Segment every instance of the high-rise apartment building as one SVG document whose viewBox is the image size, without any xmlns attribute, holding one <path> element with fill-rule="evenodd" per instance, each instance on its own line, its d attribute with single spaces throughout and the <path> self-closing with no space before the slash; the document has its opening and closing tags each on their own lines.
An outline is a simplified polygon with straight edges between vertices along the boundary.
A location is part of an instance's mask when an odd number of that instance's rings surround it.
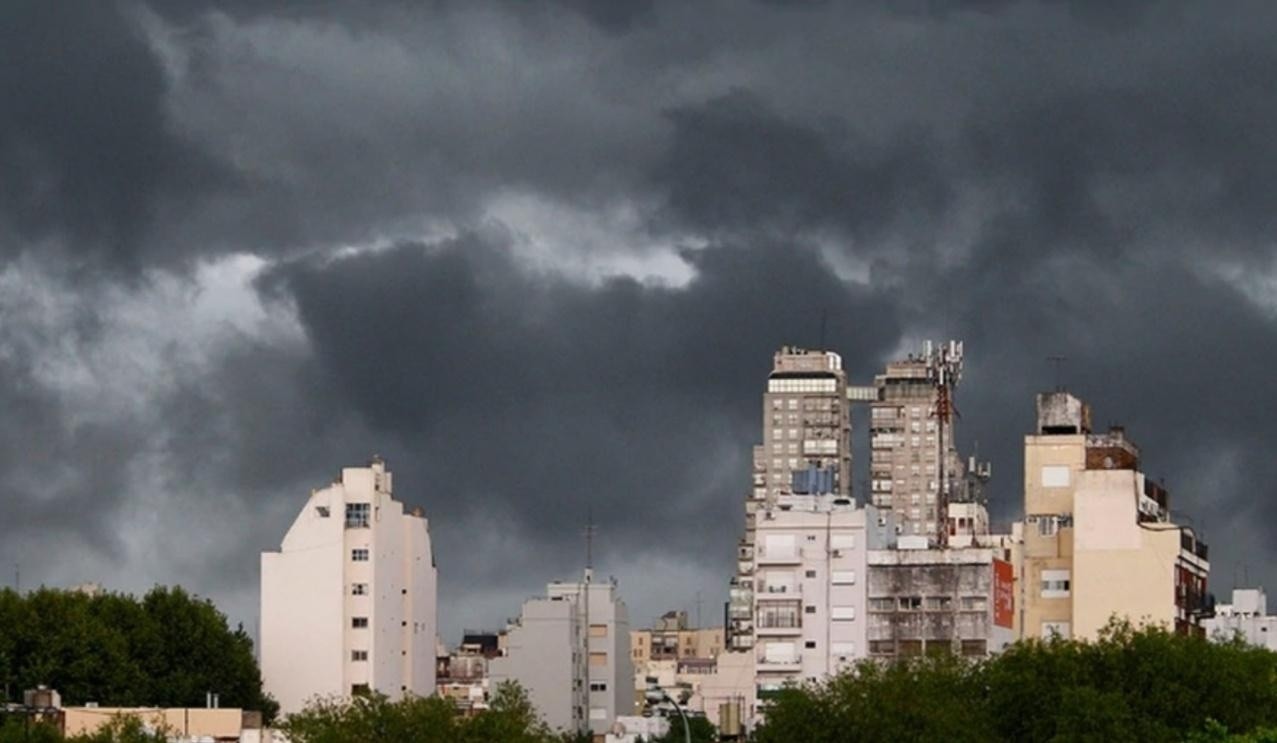
<svg viewBox="0 0 1277 743">
<path fill-rule="evenodd" d="M 548 585 L 545 597 L 526 601 L 520 618 L 507 631 L 504 655 L 490 660 L 490 685 L 507 680 L 518 681 L 549 725 L 566 732 L 588 731 L 597 737 L 606 734 L 618 716 L 631 714 L 634 706 L 634 676 L 631 658 L 628 612 L 614 582 L 556 582 Z"/>
<path fill-rule="evenodd" d="M 763 444 L 754 448 L 754 488 L 751 499 L 754 509 L 761 503 L 774 504 L 779 496 L 791 494 L 834 494 L 851 497 L 851 463 L 850 418 L 846 379 L 841 357 L 834 352 L 785 347 L 775 354 L 763 401 Z"/>
<path fill-rule="evenodd" d="M 738 571 L 732 583 L 728 623 L 729 649 L 744 650 L 754 646 L 754 562 L 755 531 L 760 515 L 775 510 L 782 500 L 818 498 L 821 503 L 851 505 L 851 422 L 846 377 L 840 356 L 833 352 L 784 347 L 775 354 L 763 399 L 763 443 L 753 451 L 753 490 L 746 502 L 746 532 L 738 547 Z"/>
<path fill-rule="evenodd" d="M 1140 471 L 1140 451 L 1118 426 L 1099 434 L 1092 432 L 1090 406 L 1064 391 L 1037 395 L 1037 431 L 1025 438 L 1024 463 L 1025 518 L 1020 576 L 1024 614 L 1020 623 L 1024 637 L 1060 636 L 1093 639 L 1114 616 L 1138 623 L 1159 623 L 1180 632 L 1201 632 L 1201 620 L 1207 608 L 1206 584 L 1209 568 L 1207 547 L 1190 528 L 1170 521 L 1167 491 Z"/>
<path fill-rule="evenodd" d="M 873 504 L 896 515 L 902 534 L 927 536 L 935 547 L 947 541 L 948 503 L 965 499 L 969 492 L 965 486 L 967 478 L 955 444 L 951 397 L 961 374 L 963 352 L 962 343 L 951 341 L 946 344 L 925 343 L 923 353 L 889 363 L 884 372 L 875 377 L 876 398 L 870 405 L 870 499 Z M 977 468 L 973 474 L 986 472 L 988 468 Z"/>
<path fill-rule="evenodd" d="M 344 468 L 334 483 L 312 492 L 284 538 L 280 550 L 261 553 L 261 665 L 265 690 L 276 698 L 284 714 L 300 711 L 309 699 L 319 696 L 344 696 L 375 691 L 397 700 L 406 694 L 427 696 L 435 692 L 436 576 L 427 521 L 418 509 L 405 513 L 403 504 L 392 497 L 392 476 L 379 458 L 366 467 Z"/>
<path fill-rule="evenodd" d="M 757 525 L 753 564 L 754 591 L 752 612 L 756 681 L 760 699 L 790 683 L 819 680 L 840 671 L 866 655 L 865 581 L 868 550 L 885 548 L 891 537 L 889 520 L 880 520 L 873 506 L 859 509 L 849 502 L 834 503 L 831 496 L 800 499 L 791 495 L 792 502 L 781 501 L 777 509 L 761 512 Z"/>
</svg>

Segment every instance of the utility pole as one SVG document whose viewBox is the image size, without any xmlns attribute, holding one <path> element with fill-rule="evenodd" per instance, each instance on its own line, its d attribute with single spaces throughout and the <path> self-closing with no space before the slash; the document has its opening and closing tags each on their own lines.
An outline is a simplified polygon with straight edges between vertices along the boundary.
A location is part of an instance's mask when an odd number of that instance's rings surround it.
<svg viewBox="0 0 1277 743">
<path fill-rule="evenodd" d="M 587 510 L 587 522 L 584 532 L 586 547 L 586 558 L 583 579 L 583 613 L 584 621 L 583 636 L 584 656 L 583 660 L 584 676 L 583 684 L 585 700 L 585 726 L 588 732 L 591 724 L 589 713 L 592 700 L 590 684 L 591 678 L 590 653 L 591 649 L 590 620 L 591 587 L 593 575 L 592 542 L 596 529 L 593 523 L 592 512 L 592 505 Z"/>
</svg>

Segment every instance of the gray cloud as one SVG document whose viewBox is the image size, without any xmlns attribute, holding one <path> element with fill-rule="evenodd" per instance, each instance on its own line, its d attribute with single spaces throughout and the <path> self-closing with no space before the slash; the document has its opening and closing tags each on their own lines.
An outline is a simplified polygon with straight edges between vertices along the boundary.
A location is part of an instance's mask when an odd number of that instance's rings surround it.
<svg viewBox="0 0 1277 743">
<path fill-rule="evenodd" d="M 1046 355 L 1067 355 L 1066 381 L 1094 402 L 1099 421 L 1125 422 L 1177 503 L 1216 541 L 1217 585 L 1227 584 L 1238 560 L 1273 585 L 1271 510 L 1259 496 L 1270 479 L 1271 397 L 1263 385 L 1277 303 L 1271 206 L 1275 193 L 1273 10 L 1266 4 L 1006 2 L 641 4 L 612 7 L 575 3 L 294 4 L 98 4 L 71 14 L 23 4 L 1 40 L 13 59 L 0 76 L 0 388 L 0 491 L 20 537 L 0 543 L 0 559 L 43 565 L 31 575 L 56 583 L 89 574 L 130 587 L 177 579 L 252 617 L 257 551 L 277 543 L 305 492 L 376 450 L 389 458 L 403 496 L 432 514 L 445 590 L 444 627 L 497 622 L 541 583 L 576 570 L 586 510 L 602 523 L 602 568 L 622 578 L 641 621 L 702 591 L 707 607 L 722 599 L 759 423 L 759 393 L 775 345 L 818 342 L 821 322 L 857 378 L 865 381 L 901 345 L 928 335 L 969 341 L 960 437 L 995 460 L 995 514 L 1011 519 L 1019 506 L 1020 436 L 1031 427 L 1032 392 L 1052 384 Z M 260 273 L 237 264 L 246 253 L 266 262 Z M 207 520 L 223 518 L 224 538 L 210 538 Z M 663 571 L 679 576 L 672 589 L 651 577 Z"/>
</svg>

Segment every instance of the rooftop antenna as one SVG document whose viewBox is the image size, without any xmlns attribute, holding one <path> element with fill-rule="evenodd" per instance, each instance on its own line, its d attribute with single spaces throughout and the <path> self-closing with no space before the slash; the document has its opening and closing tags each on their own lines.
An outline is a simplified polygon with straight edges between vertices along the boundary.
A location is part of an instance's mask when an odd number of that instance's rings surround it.
<svg viewBox="0 0 1277 743">
<path fill-rule="evenodd" d="M 1067 357 L 1059 355 L 1051 355 L 1046 358 L 1054 366 L 1055 392 L 1064 392 L 1065 388 L 1061 381 L 1061 371 L 1063 364 L 1067 361 Z"/>
<path fill-rule="evenodd" d="M 592 582 L 593 572 L 592 547 L 593 538 L 597 529 L 593 523 L 592 514 L 592 505 L 587 510 L 587 524 L 584 530 L 586 545 L 585 581 L 587 585 Z"/>
</svg>

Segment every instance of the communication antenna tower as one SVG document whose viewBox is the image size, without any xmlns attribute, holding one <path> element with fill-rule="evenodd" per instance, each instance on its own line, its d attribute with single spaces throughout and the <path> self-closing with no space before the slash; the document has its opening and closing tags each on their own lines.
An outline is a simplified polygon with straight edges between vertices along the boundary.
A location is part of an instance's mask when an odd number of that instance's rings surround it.
<svg viewBox="0 0 1277 743">
<path fill-rule="evenodd" d="M 948 447 L 953 443 L 945 441 L 945 431 L 949 430 L 952 419 L 959 414 L 954 404 L 954 391 L 961 378 L 963 366 L 963 342 L 950 340 L 935 347 L 929 340 L 925 343 L 924 350 L 928 379 L 936 390 L 936 400 L 933 415 L 937 421 L 938 437 L 939 486 L 936 542 L 942 549 L 948 545 L 948 508 L 952 493 L 952 473 L 949 467 Z"/>
</svg>

